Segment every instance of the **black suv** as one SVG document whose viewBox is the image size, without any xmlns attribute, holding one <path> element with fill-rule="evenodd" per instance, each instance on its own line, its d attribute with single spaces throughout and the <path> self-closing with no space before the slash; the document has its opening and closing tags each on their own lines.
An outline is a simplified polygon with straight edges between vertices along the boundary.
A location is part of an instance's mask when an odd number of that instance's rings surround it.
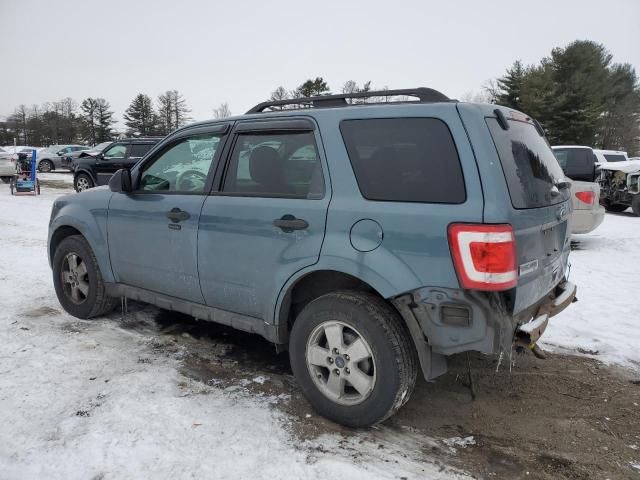
<svg viewBox="0 0 640 480">
<path fill-rule="evenodd" d="M 74 185 L 75 190 L 79 192 L 100 185 L 107 185 L 112 175 L 118 170 L 122 168 L 131 168 L 152 148 L 164 137 L 145 137 L 143 138 L 137 138 L 125 139 L 112 143 L 102 151 L 94 155 L 81 156 L 75 162 Z"/>
</svg>

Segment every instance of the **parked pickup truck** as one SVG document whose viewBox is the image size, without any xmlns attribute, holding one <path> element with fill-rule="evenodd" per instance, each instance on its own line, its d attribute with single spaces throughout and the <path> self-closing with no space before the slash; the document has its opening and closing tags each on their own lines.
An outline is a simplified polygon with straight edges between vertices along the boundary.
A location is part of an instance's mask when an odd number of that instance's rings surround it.
<svg viewBox="0 0 640 480">
<path fill-rule="evenodd" d="M 111 143 L 103 150 L 99 152 L 81 152 L 75 161 L 74 168 L 74 189 L 79 192 L 100 185 L 106 185 L 113 174 L 121 168 L 131 168 L 154 146 L 160 141 L 163 137 L 143 137 L 139 138 L 125 139 Z"/>
<path fill-rule="evenodd" d="M 495 105 L 459 103 L 434 90 L 423 88 L 314 97 L 268 102 L 255 106 L 246 115 L 192 124 L 169 135 L 132 168 L 120 168 L 110 180 L 108 189 L 94 189 L 55 200 L 49 226 L 48 249 L 56 294 L 64 310 L 79 318 L 92 318 L 110 312 L 123 296 L 258 334 L 289 353 L 292 369 L 301 389 L 315 409 L 327 418 L 351 427 L 369 426 L 388 418 L 409 400 L 419 369 L 429 381 L 446 372 L 448 355 L 468 351 L 509 355 L 514 344 L 534 350 L 549 321 L 574 301 L 576 287 L 567 280 L 571 209 L 569 183 L 547 143 L 540 125 L 525 114 Z M 347 100 L 366 97 L 372 103 L 354 104 Z"/>
</svg>

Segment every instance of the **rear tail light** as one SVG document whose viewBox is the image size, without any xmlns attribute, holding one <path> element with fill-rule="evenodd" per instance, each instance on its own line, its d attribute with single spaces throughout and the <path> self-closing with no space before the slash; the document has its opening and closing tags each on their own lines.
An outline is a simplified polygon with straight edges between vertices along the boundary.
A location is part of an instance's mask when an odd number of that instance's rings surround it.
<svg viewBox="0 0 640 480">
<path fill-rule="evenodd" d="M 582 202 L 589 205 L 594 205 L 595 195 L 593 191 L 581 191 L 575 193 L 576 198 L 577 198 Z"/>
<path fill-rule="evenodd" d="M 457 274 L 462 288 L 489 291 L 499 291 L 511 289 L 517 285 L 518 276 L 516 262 L 516 246 L 515 237 L 511 225 L 461 224 L 451 224 L 448 230 L 449 242 Z"/>
</svg>

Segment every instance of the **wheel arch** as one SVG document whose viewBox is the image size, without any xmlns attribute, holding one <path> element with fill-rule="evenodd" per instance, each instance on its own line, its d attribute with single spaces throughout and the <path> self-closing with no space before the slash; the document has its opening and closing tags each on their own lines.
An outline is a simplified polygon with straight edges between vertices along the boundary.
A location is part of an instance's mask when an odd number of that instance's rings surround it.
<svg viewBox="0 0 640 480">
<path fill-rule="evenodd" d="M 446 372 L 447 367 L 445 357 L 433 352 L 417 320 L 405 303 L 405 296 L 401 296 L 401 292 L 394 292 L 391 286 L 383 277 L 380 282 L 374 275 L 363 277 L 355 271 L 347 271 L 340 269 L 322 268 L 318 267 L 303 270 L 293 277 L 289 281 L 281 291 L 276 307 L 274 319 L 279 335 L 279 342 L 284 348 L 288 348 L 289 334 L 298 313 L 312 300 L 333 291 L 348 289 L 367 291 L 374 294 L 396 311 L 406 327 L 418 354 L 420 365 L 425 379 L 430 380 Z"/>
<path fill-rule="evenodd" d="M 80 235 L 86 240 L 94 254 L 105 282 L 114 282 L 108 251 L 106 235 L 95 220 L 84 216 L 76 216 L 77 212 L 74 216 L 68 215 L 57 217 L 51 225 L 49 231 L 49 238 L 47 250 L 50 266 L 53 266 L 53 259 L 57 248 L 64 239 L 73 235 Z"/>
<path fill-rule="evenodd" d="M 93 182 L 95 187 L 96 186 L 98 185 L 97 180 L 92 171 L 91 170 L 86 168 L 87 167 L 81 167 L 83 168 L 76 169 L 74 173 L 74 187 L 77 178 L 80 174 L 84 174 L 88 175 Z"/>
</svg>

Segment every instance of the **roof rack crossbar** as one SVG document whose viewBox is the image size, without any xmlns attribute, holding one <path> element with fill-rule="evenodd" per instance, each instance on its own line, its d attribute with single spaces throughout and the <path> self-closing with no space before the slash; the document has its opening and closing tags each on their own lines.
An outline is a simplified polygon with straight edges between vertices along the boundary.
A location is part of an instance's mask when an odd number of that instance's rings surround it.
<svg viewBox="0 0 640 480">
<path fill-rule="evenodd" d="M 379 97 L 406 96 L 417 97 L 420 103 L 439 102 L 450 101 L 450 98 L 438 91 L 430 88 L 421 87 L 412 89 L 382 90 L 374 91 L 349 93 L 307 97 L 303 97 L 292 99 L 268 101 L 258 104 L 249 110 L 247 114 L 263 112 L 265 109 L 274 107 L 292 105 L 297 105 L 301 108 L 322 107 L 336 107 L 348 105 L 347 99 Z"/>
</svg>

